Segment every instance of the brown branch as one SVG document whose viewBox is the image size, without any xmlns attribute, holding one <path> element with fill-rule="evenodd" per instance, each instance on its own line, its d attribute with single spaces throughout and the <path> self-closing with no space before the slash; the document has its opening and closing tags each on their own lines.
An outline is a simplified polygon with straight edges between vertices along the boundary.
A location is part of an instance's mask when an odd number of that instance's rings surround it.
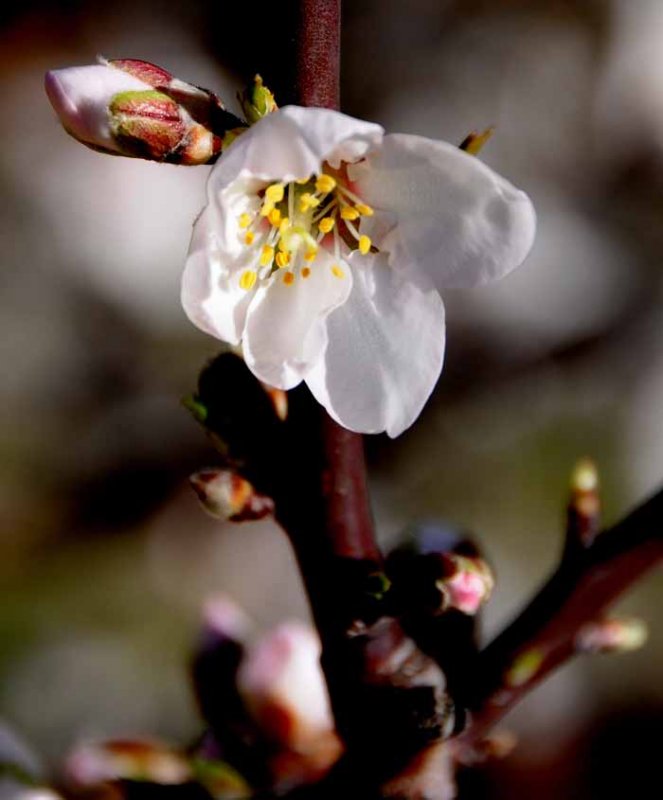
<svg viewBox="0 0 663 800">
<path fill-rule="evenodd" d="M 405 634 L 398 621 L 384 613 L 371 589 L 371 577 L 382 570 L 382 556 L 375 540 L 367 490 L 362 437 L 339 426 L 318 406 L 304 386 L 289 394 L 290 411 L 286 425 L 282 469 L 271 479 L 276 516 L 293 545 L 322 643 L 322 661 L 339 730 L 347 746 L 347 757 L 330 780 L 334 788 L 345 786 L 366 796 L 423 747 L 440 737 L 449 711 L 441 669 Z M 339 107 L 340 0 L 300 0 L 296 58 L 295 101 L 303 106 Z"/>
<path fill-rule="evenodd" d="M 612 528 L 600 534 L 583 549 L 568 548 L 558 568 L 538 594 L 510 626 L 479 654 L 476 667 L 469 676 L 464 689 L 466 702 L 473 711 L 472 723 L 459 740 L 460 745 L 471 749 L 500 718 L 552 671 L 576 653 L 576 636 L 583 626 L 596 620 L 638 579 L 663 558 L 663 492 L 662 490 Z"/>
</svg>

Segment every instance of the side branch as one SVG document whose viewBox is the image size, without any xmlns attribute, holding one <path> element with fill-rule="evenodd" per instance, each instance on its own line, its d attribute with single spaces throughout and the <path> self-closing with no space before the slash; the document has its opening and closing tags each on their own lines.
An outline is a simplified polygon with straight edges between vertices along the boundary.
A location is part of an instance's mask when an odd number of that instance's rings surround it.
<svg viewBox="0 0 663 800">
<path fill-rule="evenodd" d="M 662 490 L 612 528 L 600 534 L 583 550 L 567 551 L 559 567 L 539 593 L 509 627 L 481 652 L 464 688 L 464 699 L 473 711 L 472 722 L 459 741 L 461 747 L 472 748 L 499 719 L 503 716 L 528 692 L 554 669 L 577 652 L 576 637 L 583 626 L 597 620 L 634 582 L 663 558 L 663 492 Z"/>
</svg>

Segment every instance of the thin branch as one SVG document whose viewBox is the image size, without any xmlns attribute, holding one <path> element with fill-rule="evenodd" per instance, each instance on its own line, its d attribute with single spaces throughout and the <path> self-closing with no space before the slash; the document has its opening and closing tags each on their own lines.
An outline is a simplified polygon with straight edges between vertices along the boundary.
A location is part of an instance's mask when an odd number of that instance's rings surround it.
<svg viewBox="0 0 663 800">
<path fill-rule="evenodd" d="M 468 677 L 465 700 L 473 711 L 472 723 L 460 739 L 460 745 L 471 747 L 524 696 L 553 670 L 576 653 L 576 636 L 583 626 L 598 619 L 614 602 L 646 572 L 654 567 L 663 557 L 663 492 L 662 490 L 612 528 L 600 534 L 582 550 L 567 550 L 559 567 L 539 593 L 510 626 L 480 653 L 476 668 Z"/>
</svg>

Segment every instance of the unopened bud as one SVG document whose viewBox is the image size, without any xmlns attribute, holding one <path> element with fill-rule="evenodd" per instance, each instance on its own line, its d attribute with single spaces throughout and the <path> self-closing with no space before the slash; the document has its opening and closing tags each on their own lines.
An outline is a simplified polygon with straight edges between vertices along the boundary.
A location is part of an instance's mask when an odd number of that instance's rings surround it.
<svg viewBox="0 0 663 800">
<path fill-rule="evenodd" d="M 105 782 L 123 779 L 145 780 L 161 784 L 181 784 L 190 779 L 191 775 L 189 764 L 183 756 L 160 743 L 150 741 L 132 740 L 110 740 L 105 742 L 87 743 L 78 746 L 69 756 L 65 765 L 65 771 L 70 781 L 78 788 L 82 789 L 96 786 Z"/>
<path fill-rule="evenodd" d="M 489 599 L 495 584 L 494 577 L 490 568 L 483 559 L 466 557 L 453 554 L 446 554 L 444 558 L 447 574 L 443 579 L 437 581 L 436 585 L 441 592 L 444 600 L 442 610 L 454 608 L 468 615 L 475 615 L 482 605 Z"/>
<path fill-rule="evenodd" d="M 278 109 L 273 93 L 264 85 L 260 75 L 256 75 L 252 84 L 240 93 L 238 97 L 247 122 L 252 124 Z"/>
<path fill-rule="evenodd" d="M 571 475 L 570 488 L 570 497 L 567 515 L 567 537 L 566 541 L 567 555 L 580 547 L 584 549 L 591 545 L 599 531 L 601 509 L 598 473 L 594 462 L 587 458 L 583 458 L 577 462 Z"/>
<path fill-rule="evenodd" d="M 101 60 L 99 64 L 52 71 L 46 74 L 46 92 L 66 131 L 79 141 L 93 149 L 107 153 L 189 165 L 208 163 L 219 156 L 226 131 L 239 125 L 239 120 L 225 110 L 220 100 L 212 93 L 181 81 L 156 65 L 134 59 L 123 59 L 112 61 Z"/>
<path fill-rule="evenodd" d="M 295 752 L 310 759 L 310 768 L 316 772 L 324 771 L 332 765 L 340 755 L 341 745 L 334 731 L 334 724 L 327 690 L 320 664 L 320 644 L 312 630 L 300 623 L 284 623 L 261 639 L 245 658 L 238 673 L 238 687 L 250 712 L 266 737 L 282 750 Z"/>
<path fill-rule="evenodd" d="M 585 653 L 625 653 L 639 649 L 645 644 L 648 637 L 648 629 L 646 624 L 642 619 L 621 617 L 603 620 L 585 625 L 581 628 L 576 637 L 576 646 L 579 651 Z"/>
<path fill-rule="evenodd" d="M 273 513 L 274 504 L 271 498 L 258 493 L 248 481 L 230 470 L 210 468 L 196 472 L 190 476 L 190 483 L 206 511 L 215 518 L 236 522 L 261 519 Z"/>
<path fill-rule="evenodd" d="M 492 136 L 495 129 L 491 126 L 480 133 L 476 131 L 474 131 L 467 135 L 458 147 L 471 155 L 478 155 L 484 146 Z"/>
</svg>

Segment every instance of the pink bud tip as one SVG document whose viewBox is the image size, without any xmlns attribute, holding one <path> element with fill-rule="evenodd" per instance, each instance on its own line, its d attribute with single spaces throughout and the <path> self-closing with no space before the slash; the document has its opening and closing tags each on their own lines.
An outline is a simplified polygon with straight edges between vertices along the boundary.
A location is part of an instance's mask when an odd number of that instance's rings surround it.
<svg viewBox="0 0 663 800">
<path fill-rule="evenodd" d="M 109 118 L 109 107 L 113 97 L 123 92 L 151 90 L 150 86 L 132 75 L 107 64 L 97 64 L 51 71 L 46 74 L 45 86 L 48 97 L 64 128 L 76 139 L 89 146 L 111 152 L 118 152 L 118 147 L 113 138 Z"/>
</svg>

